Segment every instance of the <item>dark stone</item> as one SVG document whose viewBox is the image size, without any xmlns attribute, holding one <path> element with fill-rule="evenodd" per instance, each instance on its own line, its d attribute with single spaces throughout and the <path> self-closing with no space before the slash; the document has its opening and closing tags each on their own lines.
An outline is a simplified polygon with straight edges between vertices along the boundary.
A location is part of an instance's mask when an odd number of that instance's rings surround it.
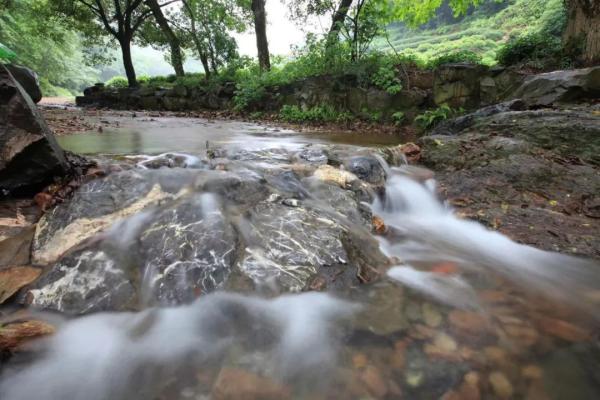
<svg viewBox="0 0 600 400">
<path fill-rule="evenodd" d="M 20 84 L 30 97 L 34 103 L 39 103 L 43 97 L 41 89 L 39 85 L 38 77 L 36 73 L 30 69 L 22 66 L 18 66 L 13 64 L 9 64 L 5 66 L 10 72 L 16 81 Z"/>
<path fill-rule="evenodd" d="M 53 135 L 35 105 L 25 91 L 13 78 L 6 68 L 0 65 L 0 195 L 34 194 L 46 185 L 52 182 L 54 178 L 65 174 L 68 169 L 68 164 L 63 151 L 57 143 Z"/>
<path fill-rule="evenodd" d="M 600 66 L 585 69 L 558 71 L 531 76 L 512 94 L 511 98 L 519 98 L 526 102 L 529 106 L 546 106 L 558 103 L 567 102 L 571 102 L 586 99 L 600 98 Z"/>
<path fill-rule="evenodd" d="M 457 134 L 476 123 L 479 119 L 504 112 L 511 111 L 520 111 L 526 109 L 525 103 L 522 100 L 518 99 L 482 108 L 472 113 L 450 120 L 444 122 L 437 126 L 431 133 L 431 135 L 452 135 Z"/>
<path fill-rule="evenodd" d="M 381 160 L 380 160 L 374 156 L 360 156 L 351 158 L 344 164 L 346 166 L 347 170 L 353 173 L 359 178 L 364 181 L 376 185 L 384 185 L 386 177 L 386 172 Z"/>
</svg>

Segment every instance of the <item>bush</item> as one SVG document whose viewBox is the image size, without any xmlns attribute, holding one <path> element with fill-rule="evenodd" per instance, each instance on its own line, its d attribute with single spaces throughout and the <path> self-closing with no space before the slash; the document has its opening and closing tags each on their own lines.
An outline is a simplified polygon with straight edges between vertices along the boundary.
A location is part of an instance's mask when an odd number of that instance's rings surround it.
<svg viewBox="0 0 600 400">
<path fill-rule="evenodd" d="M 428 63 L 428 68 L 434 69 L 442 65 L 447 64 L 457 63 L 478 64 L 482 64 L 482 57 L 474 52 L 466 50 L 461 50 L 463 51 L 458 51 L 449 53 L 432 60 Z"/>
<path fill-rule="evenodd" d="M 122 76 L 115 76 L 107 81 L 105 84 L 106 87 L 113 88 L 124 88 L 128 87 L 128 79 Z"/>
<path fill-rule="evenodd" d="M 561 38 L 541 32 L 536 32 L 513 38 L 498 50 L 497 59 L 500 64 L 507 66 L 519 64 L 539 68 L 557 66 L 563 64 L 564 55 Z"/>
<path fill-rule="evenodd" d="M 464 113 L 464 111 L 462 108 L 458 109 L 453 109 L 445 104 L 434 110 L 429 110 L 420 115 L 415 118 L 415 122 L 418 126 L 424 130 L 428 130 L 432 129 L 447 119 L 456 117 Z"/>
<path fill-rule="evenodd" d="M 284 105 L 279 113 L 279 117 L 283 120 L 289 122 L 346 122 L 352 120 L 353 116 L 347 112 L 339 112 L 328 105 L 324 105 L 316 106 L 307 110 L 303 110 L 299 107 L 295 105 Z"/>
</svg>

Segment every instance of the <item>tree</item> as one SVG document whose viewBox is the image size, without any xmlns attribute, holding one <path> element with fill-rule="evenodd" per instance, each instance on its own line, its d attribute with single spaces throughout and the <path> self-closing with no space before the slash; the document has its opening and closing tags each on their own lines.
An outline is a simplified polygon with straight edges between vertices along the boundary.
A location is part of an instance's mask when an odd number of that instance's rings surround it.
<svg viewBox="0 0 600 400">
<path fill-rule="evenodd" d="M 16 53 L 15 63 L 29 67 L 39 75 L 42 91 L 45 96 L 67 96 L 77 93 L 98 79 L 98 72 L 85 65 L 82 53 L 86 47 L 79 36 L 71 30 L 69 24 L 54 13 L 52 9 L 50 0 L 32 0 L 4 1 L 0 0 L 0 5 L 4 6 L 0 15 L 0 41 Z"/>
<path fill-rule="evenodd" d="M 77 28 L 85 35 L 96 37 L 99 33 L 107 35 L 117 41 L 121 49 L 124 67 L 129 86 L 134 87 L 138 85 L 132 59 L 131 48 L 134 38 L 143 23 L 153 14 L 151 9 L 147 7 L 143 0 L 54 0 L 52 4 L 58 12 L 70 19 Z M 171 0 L 159 5 L 159 7 L 164 7 L 179 0 Z"/>
<path fill-rule="evenodd" d="M 584 61 L 591 63 L 600 61 L 600 0 L 565 0 L 568 15 L 567 22 L 567 27 L 564 34 L 564 41 L 567 46 L 571 46 L 579 44 L 582 46 Z"/>
<path fill-rule="evenodd" d="M 170 48 L 170 54 L 171 64 L 173 67 L 177 76 L 184 76 L 185 74 L 183 63 L 180 40 L 174 32 L 164 14 L 160 5 L 157 0 L 145 0 L 146 5 L 150 8 L 156 22 L 160 28 L 163 34 L 165 39 L 168 43 Z"/>
<path fill-rule="evenodd" d="M 251 7 L 254 17 L 254 24 L 256 36 L 257 48 L 260 71 L 267 71 L 271 69 L 266 27 L 266 15 L 265 4 L 266 0 L 252 0 Z"/>
<path fill-rule="evenodd" d="M 183 0 L 183 8 L 178 18 L 175 19 L 175 24 L 187 42 L 193 44 L 194 49 L 203 65 L 205 72 L 206 79 L 210 79 L 211 74 L 218 74 L 221 67 L 238 57 L 236 40 L 230 35 L 230 31 L 241 32 L 246 30 L 250 16 L 245 4 L 239 0 Z"/>
</svg>

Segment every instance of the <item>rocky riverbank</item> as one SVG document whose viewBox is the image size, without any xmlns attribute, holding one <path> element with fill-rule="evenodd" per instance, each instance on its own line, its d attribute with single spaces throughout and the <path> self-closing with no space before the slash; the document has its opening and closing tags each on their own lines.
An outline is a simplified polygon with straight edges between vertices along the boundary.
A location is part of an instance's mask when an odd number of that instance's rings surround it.
<svg viewBox="0 0 600 400">
<path fill-rule="evenodd" d="M 208 397 L 217 399 L 274 398 L 400 398 L 429 399 L 594 398 L 600 391 L 597 350 L 599 286 L 600 211 L 600 108 L 589 72 L 587 78 L 550 76 L 529 80 L 527 96 L 450 121 L 412 143 L 367 146 L 327 142 L 320 137 L 198 119 L 160 120 L 174 140 L 177 129 L 187 129 L 197 143 L 184 152 L 98 154 L 89 156 L 99 165 L 59 191 L 43 190 L 34 199 L 2 202 L 0 289 L 0 346 L 6 359 L 0 392 L 31 399 L 32 392 L 49 399 L 68 397 L 79 390 L 114 399 Z M 153 140 L 146 120 L 141 130 L 129 132 L 139 122 L 137 114 L 66 109 L 56 126 L 64 126 L 72 112 L 80 127 L 106 126 L 92 135 L 131 135 L 131 149 L 146 149 Z M 63 376 L 59 364 L 116 380 L 118 385 Z M 129 314 L 100 314 L 67 322 L 47 314 L 39 317 L 26 311 L 32 307 L 58 312 L 65 318 L 105 311 L 133 312 Z M 45 359 L 28 340 L 54 333 Z M 517 242 L 562 253 L 546 253 L 508 241 L 500 232 Z M 315 293 L 285 297 L 290 292 L 325 292 L 337 298 Z M 40 394 L 50 375 L 54 390 Z M 108 350 L 102 345 L 108 336 L 116 346 Z"/>
</svg>

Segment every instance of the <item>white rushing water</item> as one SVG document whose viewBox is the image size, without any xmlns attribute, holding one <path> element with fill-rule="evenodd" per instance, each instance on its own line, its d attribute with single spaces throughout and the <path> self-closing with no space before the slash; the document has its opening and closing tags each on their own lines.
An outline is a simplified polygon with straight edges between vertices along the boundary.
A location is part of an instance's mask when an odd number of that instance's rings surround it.
<svg viewBox="0 0 600 400">
<path fill-rule="evenodd" d="M 590 300 L 596 296 L 600 281 L 597 267 L 592 261 L 545 251 L 516 243 L 500 233 L 488 229 L 478 223 L 456 217 L 450 208 L 437 199 L 435 193 L 435 182 L 431 180 L 421 184 L 399 173 L 394 173 L 387 182 L 385 196 L 373 204 L 373 212 L 384 219 L 387 225 L 396 231 L 402 238 L 395 241 L 381 240 L 382 248 L 388 256 L 396 256 L 409 265 L 390 269 L 388 276 L 406 285 L 453 306 L 476 306 L 474 294 L 465 281 L 457 277 L 441 277 L 432 273 L 414 270 L 410 265 L 425 262 L 454 262 L 466 271 L 486 274 L 495 273 L 530 292 L 543 295 L 568 304 L 600 321 L 600 309 Z"/>
<path fill-rule="evenodd" d="M 335 363 L 336 336 L 333 328 L 336 322 L 349 317 L 356 309 L 356 305 L 319 293 L 309 293 L 267 300 L 234 294 L 216 293 L 202 297 L 192 304 L 175 308 L 151 309 L 138 313 L 106 313 L 84 317 L 69 322 L 60 327 L 59 332 L 47 341 L 43 357 L 25 370 L 7 373 L 0 385 L 0 398 L 15 400 L 49 400 L 82 399 L 91 400 L 148 399 L 160 393 L 168 379 L 185 371 L 214 365 L 234 349 L 243 348 L 246 353 L 257 352 L 267 373 L 271 373 L 276 379 L 293 380 L 310 379 L 313 383 L 325 378 Z"/>
<path fill-rule="evenodd" d="M 104 313 L 78 318 L 60 325 L 57 334 L 41 343 L 41 357 L 21 370 L 18 365 L 5 371 L 0 386 L 0 398 L 14 400 L 46 400 L 79 399 L 95 400 L 148 399 L 160 394 L 171 377 L 204 368 L 218 367 L 229 362 L 247 362 L 244 366 L 276 379 L 297 384 L 306 381 L 313 387 L 326 380 L 336 364 L 340 344 L 339 323 L 355 314 L 359 306 L 326 294 L 310 293 L 281 296 L 269 299 L 225 293 L 214 293 L 203 296 L 191 304 L 172 308 L 150 308 L 138 313 Z M 373 213 L 382 217 L 394 235 L 379 239 L 384 253 L 404 263 L 388 270 L 388 276 L 403 285 L 449 306 L 485 311 L 478 303 L 477 292 L 467 277 L 459 274 L 441 275 L 419 267 L 423 264 L 451 262 L 470 274 L 496 274 L 526 289 L 565 303 L 595 319 L 600 319 L 600 310 L 592 300 L 599 282 L 596 267 L 592 262 L 521 245 L 477 223 L 456 217 L 450 208 L 436 198 L 434 181 L 418 182 L 393 169 L 389 173 L 385 195 L 372 205 Z M 149 211 L 116 225 L 104 235 L 114 238 L 124 252 L 153 212 Z M 210 194 L 200 196 L 198 206 L 206 216 L 221 212 L 216 196 Z M 146 289 L 151 292 L 155 271 L 148 269 L 143 279 Z"/>
</svg>

